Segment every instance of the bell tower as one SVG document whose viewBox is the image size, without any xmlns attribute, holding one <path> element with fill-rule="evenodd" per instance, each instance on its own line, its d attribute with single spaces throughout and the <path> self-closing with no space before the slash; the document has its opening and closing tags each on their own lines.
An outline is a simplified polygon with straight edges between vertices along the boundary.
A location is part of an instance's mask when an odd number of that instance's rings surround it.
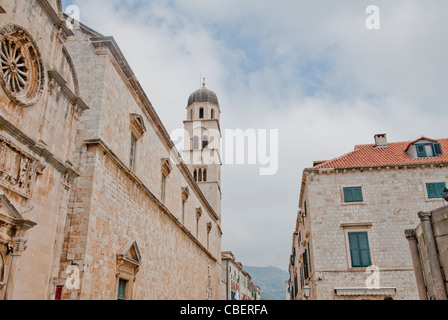
<svg viewBox="0 0 448 320">
<path fill-rule="evenodd" d="M 220 116 L 221 112 L 217 96 L 214 92 L 206 88 L 205 79 L 202 88 L 191 94 L 188 101 L 187 112 L 187 120 L 184 121 L 185 135 L 185 143 L 183 153 L 184 160 L 198 185 L 211 206 L 220 218 L 221 215 L 221 169 L 222 165 L 221 154 L 221 145 L 222 137 L 220 125 Z"/>
</svg>

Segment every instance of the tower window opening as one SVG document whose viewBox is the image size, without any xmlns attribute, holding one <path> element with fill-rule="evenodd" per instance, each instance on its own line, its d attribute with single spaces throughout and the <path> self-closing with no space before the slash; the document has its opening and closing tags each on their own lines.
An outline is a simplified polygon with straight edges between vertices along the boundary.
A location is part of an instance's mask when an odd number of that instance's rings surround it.
<svg viewBox="0 0 448 320">
<path fill-rule="evenodd" d="M 209 143 L 208 137 L 207 136 L 203 136 L 202 141 L 202 149 L 206 149 L 208 147 Z"/>
<path fill-rule="evenodd" d="M 199 169 L 198 172 L 198 182 L 202 182 L 202 169 Z"/>
<path fill-rule="evenodd" d="M 199 149 L 199 139 L 196 135 L 193 139 L 193 149 Z"/>
<path fill-rule="evenodd" d="M 205 168 L 203 171 L 203 182 L 207 182 L 207 171 Z"/>
<path fill-rule="evenodd" d="M 213 108 L 211 111 L 211 119 L 214 119 L 215 117 L 215 113 Z"/>
<path fill-rule="evenodd" d="M 202 119 L 204 118 L 204 108 L 200 108 L 199 114 L 199 118 Z"/>
</svg>

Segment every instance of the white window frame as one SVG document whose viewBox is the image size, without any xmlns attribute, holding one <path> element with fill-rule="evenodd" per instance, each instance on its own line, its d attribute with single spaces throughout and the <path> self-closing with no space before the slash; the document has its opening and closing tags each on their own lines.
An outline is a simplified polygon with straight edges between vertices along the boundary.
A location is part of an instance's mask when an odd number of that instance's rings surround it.
<svg viewBox="0 0 448 320">
<path fill-rule="evenodd" d="M 367 232 L 371 265 L 375 265 L 374 253 L 372 243 L 371 231 L 372 223 L 368 222 L 363 223 L 346 223 L 341 225 L 344 231 L 345 242 L 346 246 L 347 266 L 349 271 L 357 271 L 366 269 L 366 267 L 353 267 L 352 264 L 351 253 L 350 248 L 349 233 L 360 232 Z"/>
</svg>

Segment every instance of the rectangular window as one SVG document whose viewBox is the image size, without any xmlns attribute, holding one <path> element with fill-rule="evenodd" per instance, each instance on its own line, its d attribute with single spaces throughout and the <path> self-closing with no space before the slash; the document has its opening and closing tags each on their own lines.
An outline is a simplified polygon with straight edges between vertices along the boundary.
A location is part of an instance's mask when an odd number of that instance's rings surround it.
<svg viewBox="0 0 448 320">
<path fill-rule="evenodd" d="M 126 289 L 128 282 L 128 281 L 121 279 L 119 279 L 118 292 L 118 300 L 126 300 Z"/>
<path fill-rule="evenodd" d="M 135 168 L 136 155 L 137 139 L 133 136 L 135 135 L 131 135 L 131 141 L 130 158 L 130 168 L 133 172 Z"/>
<path fill-rule="evenodd" d="M 161 192 L 161 201 L 164 205 L 165 200 L 165 196 L 166 182 L 166 176 L 162 174 Z"/>
<path fill-rule="evenodd" d="M 182 224 L 185 224 L 185 201 L 182 201 Z"/>
<path fill-rule="evenodd" d="M 305 280 L 309 278 L 309 274 L 308 261 L 307 251 L 305 250 L 302 256 L 303 260 L 304 274 L 304 276 Z"/>
<path fill-rule="evenodd" d="M 440 182 L 442 183 L 426 183 L 426 186 L 428 198 L 432 199 L 433 198 L 442 198 L 442 193 L 445 188 L 446 188 L 446 183 L 444 182 Z"/>
<path fill-rule="evenodd" d="M 348 232 L 350 250 L 351 260 L 352 267 L 367 267 L 371 265 L 371 261 L 369 245 L 368 240 L 368 232 Z"/>
<path fill-rule="evenodd" d="M 362 187 L 345 187 L 347 188 L 343 188 L 344 196 L 344 202 L 348 203 L 357 202 L 363 202 Z"/>
<path fill-rule="evenodd" d="M 425 145 L 421 144 L 420 145 L 416 145 L 416 148 L 418 157 L 427 157 L 427 154 Z"/>
<path fill-rule="evenodd" d="M 435 143 L 434 142 L 433 147 L 434 156 L 438 156 L 443 154 L 442 147 L 440 143 Z"/>
</svg>

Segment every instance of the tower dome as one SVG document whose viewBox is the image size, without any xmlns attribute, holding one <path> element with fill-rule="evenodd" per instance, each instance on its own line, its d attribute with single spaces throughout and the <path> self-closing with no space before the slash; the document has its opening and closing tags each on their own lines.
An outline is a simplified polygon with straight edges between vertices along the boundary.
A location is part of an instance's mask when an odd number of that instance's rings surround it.
<svg viewBox="0 0 448 320">
<path fill-rule="evenodd" d="M 188 106 L 190 106 L 195 103 L 200 102 L 208 102 L 219 106 L 219 104 L 217 96 L 214 92 L 206 88 L 205 83 L 204 81 L 202 88 L 191 94 L 188 101 Z"/>
</svg>

